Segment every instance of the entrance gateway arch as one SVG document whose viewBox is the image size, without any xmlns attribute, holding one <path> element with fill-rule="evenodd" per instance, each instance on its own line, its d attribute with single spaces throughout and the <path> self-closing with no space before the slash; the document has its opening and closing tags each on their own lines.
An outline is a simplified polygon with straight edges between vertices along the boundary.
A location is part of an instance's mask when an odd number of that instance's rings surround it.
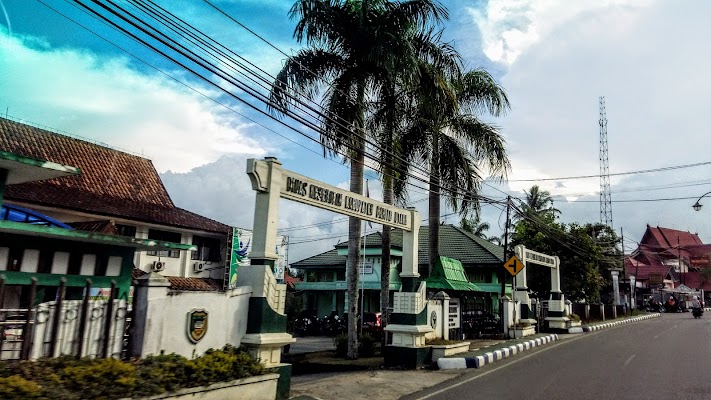
<svg viewBox="0 0 711 400">
<path fill-rule="evenodd" d="M 560 289 L 560 273 L 559 269 L 560 261 L 558 256 L 552 256 L 530 250 L 521 244 L 514 247 L 515 256 L 523 263 L 524 267 L 518 275 L 516 281 L 517 285 L 516 289 L 516 299 L 521 300 L 520 309 L 521 322 L 536 323 L 531 310 L 531 303 L 528 291 L 526 276 L 526 264 L 533 263 L 551 268 L 551 287 L 548 314 L 545 320 L 548 322 L 549 328 L 554 329 L 568 329 L 567 324 L 570 320 L 565 313 L 565 301 L 564 296 Z"/>
<path fill-rule="evenodd" d="M 374 200 L 364 196 L 323 183 L 285 169 L 276 158 L 268 157 L 262 160 L 248 159 L 247 170 L 253 188 L 256 192 L 251 258 L 251 265 L 274 266 L 279 256 L 275 252 L 279 214 L 279 199 L 284 198 L 312 206 L 403 230 L 402 271 L 400 275 L 402 282 L 401 291 L 394 293 L 393 310 L 387 330 L 393 334 L 392 345 L 388 345 L 384 352 L 385 365 L 415 368 L 423 364 L 426 357 L 425 334 L 433 330 L 427 323 L 425 283 L 419 281 L 418 264 L 418 236 L 421 220 L 419 213 L 413 208 L 403 209 Z"/>
</svg>

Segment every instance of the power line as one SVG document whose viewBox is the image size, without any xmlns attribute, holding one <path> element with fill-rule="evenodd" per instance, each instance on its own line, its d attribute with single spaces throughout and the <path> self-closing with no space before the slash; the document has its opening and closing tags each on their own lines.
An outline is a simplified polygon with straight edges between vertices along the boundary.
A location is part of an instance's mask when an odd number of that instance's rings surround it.
<svg viewBox="0 0 711 400">
<path fill-rule="evenodd" d="M 130 20 L 107 6 L 99 4 L 102 8 L 160 43 L 203 69 L 209 71 L 255 97 L 259 100 L 268 104 L 268 100 L 238 79 L 226 74 L 223 70 L 208 62 L 202 58 L 149 25 L 132 14 L 117 6 L 112 1 L 107 2 L 127 14 L 131 18 L 143 24 L 165 39 L 159 38 L 145 28 Z M 240 97 L 235 95 L 207 78 L 180 61 L 142 39 L 135 34 L 123 28 L 100 13 L 76 0 L 74 0 L 97 17 L 107 22 L 128 36 L 133 38 L 150 49 L 190 72 L 234 98 L 260 113 L 271 118 L 279 123 L 317 143 L 318 140 L 306 134 L 298 129 L 272 117 Z M 293 113 L 288 113 L 290 117 L 316 131 L 325 134 L 318 126 Z M 407 176 L 414 180 L 429 184 L 428 181 L 408 171 Z M 486 202 L 486 197 L 476 194 L 471 194 L 470 198 Z M 430 191 L 409 182 L 406 184 L 425 191 Z M 364 156 L 377 162 L 377 160 L 366 151 Z M 380 148 L 377 144 L 369 142 L 372 147 Z M 178 48 L 186 49 L 187 54 L 179 49 Z M 171 41 L 172 45 L 165 41 Z M 355 149 L 350 145 L 351 150 Z M 340 153 L 346 157 L 345 153 Z"/>
<path fill-rule="evenodd" d="M 609 176 L 618 176 L 640 174 L 658 172 L 662 172 L 674 170 L 690 168 L 702 166 L 711 165 L 711 161 L 680 165 L 633 171 L 614 173 L 610 173 Z M 574 176 L 551 178 L 525 179 L 511 179 L 507 182 L 527 182 L 550 181 L 596 178 L 600 178 L 601 175 L 582 175 L 580 176 Z"/>
</svg>

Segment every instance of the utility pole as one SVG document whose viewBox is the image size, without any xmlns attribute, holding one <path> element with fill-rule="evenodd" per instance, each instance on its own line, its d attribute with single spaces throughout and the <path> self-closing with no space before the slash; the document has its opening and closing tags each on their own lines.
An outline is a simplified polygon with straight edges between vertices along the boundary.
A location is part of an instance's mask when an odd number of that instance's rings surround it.
<svg viewBox="0 0 711 400">
<path fill-rule="evenodd" d="M 505 263 L 508 259 L 508 239 L 509 235 L 510 215 L 510 211 L 511 197 L 507 195 L 506 206 L 506 219 L 504 233 L 503 261 Z M 505 327 L 503 304 L 504 304 L 503 300 L 505 296 L 506 276 L 506 270 L 503 268 L 501 268 L 501 285 L 500 306 L 499 315 L 500 313 L 501 328 L 501 332 L 504 333 Z M 516 289 L 513 287 L 512 291 Z"/>
</svg>

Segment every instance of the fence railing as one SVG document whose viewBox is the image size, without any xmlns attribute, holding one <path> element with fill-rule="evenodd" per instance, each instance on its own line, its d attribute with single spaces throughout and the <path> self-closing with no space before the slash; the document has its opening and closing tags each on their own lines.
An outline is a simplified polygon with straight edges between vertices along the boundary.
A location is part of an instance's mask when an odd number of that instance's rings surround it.
<svg viewBox="0 0 711 400">
<path fill-rule="evenodd" d="M 108 298 L 91 298 L 91 281 L 87 280 L 82 300 L 64 300 L 65 283 L 62 279 L 56 300 L 39 304 L 32 303 L 26 308 L 4 308 L 0 301 L 0 360 L 27 360 L 45 357 L 56 357 L 65 355 L 100 358 L 112 357 L 119 358 L 124 356 L 128 339 L 127 327 L 130 321 L 129 305 L 125 299 L 115 299 L 117 291 L 113 283 Z M 37 290 L 37 281 L 33 278 L 29 299 L 35 299 Z M 0 277 L 0 295 L 5 291 L 5 282 Z"/>
</svg>

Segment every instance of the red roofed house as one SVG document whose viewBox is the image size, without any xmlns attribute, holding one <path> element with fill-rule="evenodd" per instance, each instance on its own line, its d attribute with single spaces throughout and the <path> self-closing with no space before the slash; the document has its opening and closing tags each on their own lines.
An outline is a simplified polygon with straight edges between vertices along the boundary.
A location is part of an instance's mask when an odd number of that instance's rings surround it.
<svg viewBox="0 0 711 400">
<path fill-rule="evenodd" d="M 78 230 L 199 246 L 198 251 L 184 252 L 173 250 L 135 252 L 134 266 L 145 272 L 157 272 L 171 277 L 208 279 L 212 282 L 193 282 L 183 279 L 172 281 L 178 290 L 211 290 L 222 285 L 224 270 L 224 250 L 229 226 L 175 206 L 150 159 L 148 159 L 68 136 L 59 134 L 8 119 L 0 118 L 0 150 L 20 155 L 78 167 L 82 174 L 40 181 L 8 185 L 4 194 L 5 203 L 35 211 L 69 225 Z"/>
<path fill-rule="evenodd" d="M 647 224 L 647 228 L 636 250 L 625 258 L 626 281 L 629 282 L 630 276 L 635 276 L 638 293 L 650 292 L 654 289 L 673 289 L 683 285 L 692 289 L 700 289 L 711 292 L 711 282 L 703 279 L 701 271 L 707 268 L 711 268 L 711 244 L 704 244 L 697 234 L 663 227 L 652 227 Z"/>
</svg>

